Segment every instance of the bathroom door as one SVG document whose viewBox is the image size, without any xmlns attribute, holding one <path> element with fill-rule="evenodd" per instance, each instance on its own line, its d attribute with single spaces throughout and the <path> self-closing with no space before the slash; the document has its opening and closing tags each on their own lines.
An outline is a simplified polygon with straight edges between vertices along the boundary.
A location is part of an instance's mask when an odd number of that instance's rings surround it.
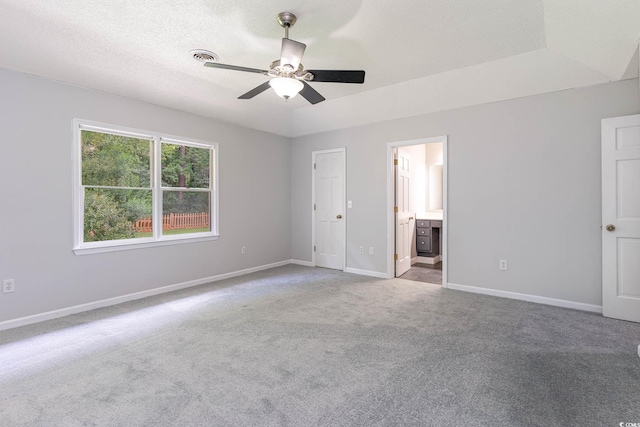
<svg viewBox="0 0 640 427">
<path fill-rule="evenodd" d="M 640 323 L 640 115 L 602 119 L 602 244 L 603 290 L 603 316 Z"/>
<path fill-rule="evenodd" d="M 395 192 L 396 201 L 394 210 L 396 211 L 396 257 L 395 276 L 399 277 L 410 269 L 411 265 L 411 254 L 412 232 L 411 221 L 413 220 L 410 209 L 410 169 L 411 165 L 409 153 L 403 149 L 398 149 L 395 164 L 396 187 Z"/>
</svg>

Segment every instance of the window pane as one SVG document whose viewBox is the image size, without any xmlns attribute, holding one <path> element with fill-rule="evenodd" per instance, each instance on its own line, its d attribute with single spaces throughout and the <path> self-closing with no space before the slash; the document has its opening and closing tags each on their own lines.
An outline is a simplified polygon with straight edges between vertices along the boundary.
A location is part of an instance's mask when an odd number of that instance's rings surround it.
<svg viewBox="0 0 640 427">
<path fill-rule="evenodd" d="M 193 188 L 208 189 L 210 181 L 210 149 L 165 143 L 161 147 L 162 181 L 162 187 L 172 187 Z"/>
<path fill-rule="evenodd" d="M 150 161 L 151 141 L 99 132 L 94 132 L 83 130 L 81 134 L 82 166 L 82 184 L 96 186 L 117 186 L 150 188 Z"/>
<path fill-rule="evenodd" d="M 107 189 L 85 188 L 84 223 L 84 242 L 115 240 L 138 238 L 152 236 L 152 190 L 125 190 Z"/>
<path fill-rule="evenodd" d="M 184 234 L 188 233 L 207 232 L 211 231 L 209 211 L 210 212 L 210 192 L 168 191 L 163 192 L 163 235 Z"/>
</svg>

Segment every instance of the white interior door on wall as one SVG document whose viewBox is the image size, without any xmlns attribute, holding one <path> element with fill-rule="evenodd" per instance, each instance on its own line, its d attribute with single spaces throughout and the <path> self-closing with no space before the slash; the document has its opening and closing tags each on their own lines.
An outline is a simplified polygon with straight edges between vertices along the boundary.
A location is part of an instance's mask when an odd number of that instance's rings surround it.
<svg viewBox="0 0 640 427">
<path fill-rule="evenodd" d="M 410 269 L 411 265 L 411 254 L 412 234 L 411 221 L 414 219 L 410 210 L 410 173 L 411 161 L 409 153 L 406 150 L 398 149 L 396 159 L 394 160 L 395 172 L 395 181 L 396 185 L 395 192 L 396 202 L 394 210 L 396 211 L 396 251 L 397 257 L 395 271 L 395 276 L 399 277 Z"/>
<path fill-rule="evenodd" d="M 629 116 L 606 119 L 602 120 L 602 215 L 603 315 L 609 317 L 636 322 L 640 322 L 640 115 Z"/>
<path fill-rule="evenodd" d="M 345 153 L 344 149 L 333 151 L 313 153 L 314 161 L 314 238 L 315 266 L 343 270 L 345 265 L 345 226 L 346 222 L 344 204 L 345 192 L 344 188 L 345 162 Z"/>
</svg>

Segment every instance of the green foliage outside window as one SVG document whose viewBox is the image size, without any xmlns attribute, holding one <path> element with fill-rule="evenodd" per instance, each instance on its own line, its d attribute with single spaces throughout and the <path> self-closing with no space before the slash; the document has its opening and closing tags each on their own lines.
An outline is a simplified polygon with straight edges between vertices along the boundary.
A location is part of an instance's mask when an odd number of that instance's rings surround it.
<svg viewBox="0 0 640 427">
<path fill-rule="evenodd" d="M 169 187 L 194 188 L 209 188 L 210 172 L 210 150 L 201 148 L 163 143 L 162 148 L 162 187 Z"/>
<path fill-rule="evenodd" d="M 85 193 L 84 229 L 84 242 L 126 239 L 138 237 L 146 237 L 150 235 L 148 229 L 143 233 L 136 233 L 136 222 L 142 220 L 150 220 L 153 211 L 152 176 L 153 142 L 149 139 L 142 139 L 94 131 L 81 130 L 82 182 Z M 161 186 L 165 188 L 162 198 L 162 215 L 175 214 L 208 213 L 210 209 L 210 192 L 193 191 L 193 189 L 210 189 L 211 149 L 167 143 L 162 143 L 160 152 L 161 172 Z"/>
<path fill-rule="evenodd" d="M 147 140 L 105 133 L 84 130 L 81 134 L 82 166 L 82 183 L 85 187 L 84 242 L 135 238 L 133 226 L 136 221 L 152 214 L 152 196 L 150 190 L 142 191 L 136 188 L 151 188 L 151 141 Z M 94 186 L 105 187 L 132 187 L 137 189 L 94 188 Z"/>
<path fill-rule="evenodd" d="M 125 211 L 119 207 L 116 202 L 106 195 L 95 192 L 88 192 L 85 196 L 84 227 L 84 241 L 87 242 L 135 238 L 132 222 L 127 219 Z"/>
<path fill-rule="evenodd" d="M 151 141 L 147 140 L 104 133 L 87 131 L 82 131 L 82 184 L 93 186 L 106 186 L 150 188 L 151 184 L 150 177 L 151 165 L 150 161 Z"/>
<path fill-rule="evenodd" d="M 196 147 L 162 143 L 162 186 L 180 189 L 205 189 L 210 187 L 210 150 Z M 209 197 L 208 193 L 179 190 L 177 191 L 165 191 L 163 197 L 163 214 L 173 213 L 209 212 Z"/>
</svg>

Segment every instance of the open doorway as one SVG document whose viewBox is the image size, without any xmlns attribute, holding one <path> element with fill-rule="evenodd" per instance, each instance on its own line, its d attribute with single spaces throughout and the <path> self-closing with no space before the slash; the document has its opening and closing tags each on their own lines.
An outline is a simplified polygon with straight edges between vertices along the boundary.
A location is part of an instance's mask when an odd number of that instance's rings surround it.
<svg viewBox="0 0 640 427">
<path fill-rule="evenodd" d="M 446 184 L 447 136 L 416 140 L 388 143 L 388 200 L 389 218 L 388 249 L 391 255 L 388 267 L 388 277 L 396 277 L 446 286 L 447 280 L 446 250 L 447 246 L 446 219 L 447 191 Z"/>
</svg>

